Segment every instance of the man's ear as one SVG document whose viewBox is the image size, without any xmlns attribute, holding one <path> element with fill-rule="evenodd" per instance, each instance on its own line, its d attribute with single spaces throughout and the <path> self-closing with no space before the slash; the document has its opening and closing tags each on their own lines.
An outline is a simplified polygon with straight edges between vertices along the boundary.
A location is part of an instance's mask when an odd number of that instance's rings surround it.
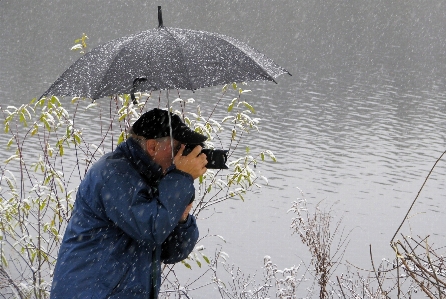
<svg viewBox="0 0 446 299">
<path fill-rule="evenodd" d="M 157 150 L 157 143 L 155 139 L 147 139 L 146 142 L 146 149 L 149 155 L 152 157 L 154 156 Z"/>
</svg>

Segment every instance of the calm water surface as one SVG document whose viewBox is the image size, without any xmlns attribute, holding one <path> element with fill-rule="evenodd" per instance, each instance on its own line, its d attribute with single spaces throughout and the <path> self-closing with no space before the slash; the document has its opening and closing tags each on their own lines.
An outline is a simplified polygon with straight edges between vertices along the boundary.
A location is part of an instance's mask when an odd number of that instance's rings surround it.
<svg viewBox="0 0 446 299">
<path fill-rule="evenodd" d="M 271 83 L 252 83 L 247 87 L 254 92 L 246 97 L 255 105 L 261 120 L 261 134 L 251 136 L 248 142 L 253 150 L 267 148 L 273 150 L 279 162 L 261 164 L 257 170 L 269 178 L 269 184 L 253 194 L 245 201 L 228 201 L 217 207 L 212 217 L 200 220 L 201 231 L 224 236 L 228 243 L 220 242 L 232 261 L 248 272 L 259 271 L 264 255 L 269 255 L 282 268 L 296 264 L 308 254 L 296 235 L 292 237 L 289 227 L 293 215 L 286 212 L 302 190 L 311 207 L 319 203 L 328 209 L 331 205 L 336 217 L 344 217 L 343 223 L 348 231 L 353 229 L 346 259 L 362 267 L 369 267 L 368 247 L 371 243 L 377 258 L 392 257 L 389 242 L 435 161 L 446 148 L 444 128 L 446 124 L 445 40 L 446 8 L 442 1 L 348 1 L 331 1 L 329 5 L 323 1 L 250 1 L 244 2 L 190 1 L 188 7 L 169 2 L 162 3 L 167 26 L 215 31 L 233 36 L 253 45 L 290 71 L 294 76 L 278 78 L 279 85 Z M 88 1 L 43 1 L 39 5 L 29 0 L 25 6 L 12 1 L 1 0 L 0 6 L 0 97 L 2 105 L 26 103 L 31 98 L 40 95 L 78 56 L 67 51 L 83 31 L 90 35 L 90 45 L 94 46 L 109 40 L 156 26 L 155 5 L 133 1 L 111 3 L 105 7 Z M 402 230 L 405 234 L 431 235 L 437 245 L 445 244 L 445 189 L 446 161 L 440 161 L 414 207 L 411 220 Z M 193 94 L 183 93 L 184 98 L 193 97 L 203 106 L 217 100 L 210 89 Z"/>
</svg>

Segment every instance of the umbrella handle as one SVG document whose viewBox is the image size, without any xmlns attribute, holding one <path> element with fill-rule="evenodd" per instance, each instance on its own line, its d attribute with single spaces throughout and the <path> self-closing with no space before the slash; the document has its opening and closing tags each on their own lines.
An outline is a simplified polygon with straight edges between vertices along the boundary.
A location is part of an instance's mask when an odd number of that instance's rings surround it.
<svg viewBox="0 0 446 299">
<path fill-rule="evenodd" d="M 161 28 L 165 26 L 163 26 L 162 13 L 161 6 L 158 6 L 158 18 L 159 24 L 158 28 Z"/>
<path fill-rule="evenodd" d="M 131 99 L 134 105 L 138 104 L 137 103 L 136 98 L 134 94 L 136 92 L 136 88 L 137 88 L 139 84 L 145 81 L 147 81 L 147 78 L 141 77 L 143 78 L 138 78 L 134 79 L 132 86 L 131 93 Z"/>
</svg>

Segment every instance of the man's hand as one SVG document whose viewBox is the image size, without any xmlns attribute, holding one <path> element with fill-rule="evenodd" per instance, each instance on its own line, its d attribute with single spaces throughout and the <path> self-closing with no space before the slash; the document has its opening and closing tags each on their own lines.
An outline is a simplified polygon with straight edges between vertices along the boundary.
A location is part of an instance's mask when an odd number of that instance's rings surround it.
<svg viewBox="0 0 446 299">
<path fill-rule="evenodd" d="M 183 153 L 185 146 L 183 143 L 177 154 L 174 158 L 174 162 L 176 166 L 176 168 L 189 174 L 195 179 L 204 174 L 207 170 L 206 166 L 208 162 L 205 154 L 201 153 L 202 147 L 198 145 L 186 156 L 183 156 Z"/>
<path fill-rule="evenodd" d="M 192 203 L 188 205 L 185 210 L 180 220 L 180 223 L 184 223 L 186 222 L 191 209 L 193 204 Z"/>
</svg>

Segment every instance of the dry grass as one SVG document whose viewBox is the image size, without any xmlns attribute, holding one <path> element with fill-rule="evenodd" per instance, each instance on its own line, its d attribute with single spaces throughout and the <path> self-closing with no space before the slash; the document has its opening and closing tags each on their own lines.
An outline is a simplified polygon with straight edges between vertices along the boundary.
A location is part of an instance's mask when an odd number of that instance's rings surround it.
<svg viewBox="0 0 446 299">
<path fill-rule="evenodd" d="M 343 258 L 348 242 L 348 234 L 345 236 L 344 231 L 341 227 L 342 218 L 334 223 L 331 208 L 327 211 L 321 208 L 320 203 L 316 205 L 313 213 L 309 212 L 306 201 L 303 197 L 294 203 L 290 210 L 297 215 L 293 218 L 291 226 L 293 233 L 298 234 L 301 240 L 308 248 L 312 257 L 311 263 L 314 267 L 314 276 L 319 286 L 319 298 L 324 299 L 330 296 L 328 289 L 330 283 L 330 279 L 333 273 L 340 264 Z"/>
</svg>

